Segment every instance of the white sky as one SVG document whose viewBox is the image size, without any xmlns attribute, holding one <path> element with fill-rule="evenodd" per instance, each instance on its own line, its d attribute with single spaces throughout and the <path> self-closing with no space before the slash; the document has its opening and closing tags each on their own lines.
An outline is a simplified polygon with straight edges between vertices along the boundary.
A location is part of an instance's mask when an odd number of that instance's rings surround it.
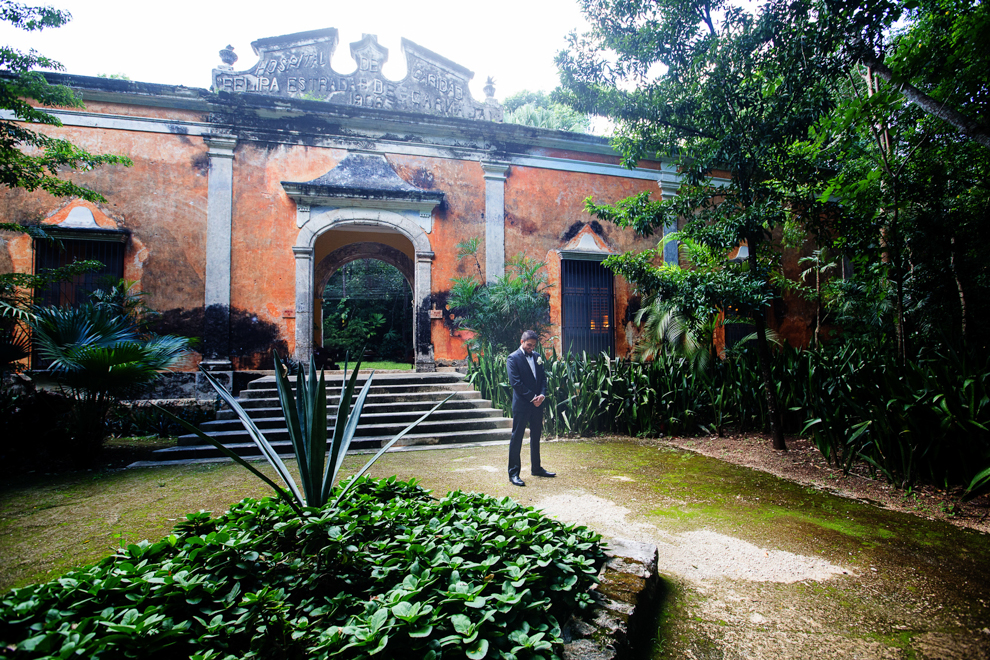
<svg viewBox="0 0 990 660">
<path fill-rule="evenodd" d="M 74 19 L 61 28 L 29 33 L 0 24 L 0 43 L 26 50 L 31 48 L 62 63 L 67 73 L 83 75 L 123 74 L 136 81 L 209 88 L 212 69 L 221 63 L 217 52 L 230 43 L 239 57 L 233 68 L 238 71 L 250 68 L 258 61 L 249 44 L 256 39 L 330 27 L 338 28 L 339 42 L 331 65 L 341 74 L 355 70 L 348 44 L 361 39 L 363 33 L 377 34 L 379 43 L 390 50 L 384 74 L 395 81 L 404 78 L 406 70 L 399 39 L 404 37 L 474 71 L 470 89 L 475 99 L 484 99 L 482 88 L 487 76 L 494 76 L 499 101 L 523 89 L 551 91 L 559 82 L 553 60 L 571 30 L 584 31 L 587 26 L 575 0 L 500 0 L 491 3 L 474 0 L 349 0 L 236 1 L 182 0 L 148 3 L 132 0 L 25 0 L 25 4 L 47 4 L 70 11 Z"/>
</svg>

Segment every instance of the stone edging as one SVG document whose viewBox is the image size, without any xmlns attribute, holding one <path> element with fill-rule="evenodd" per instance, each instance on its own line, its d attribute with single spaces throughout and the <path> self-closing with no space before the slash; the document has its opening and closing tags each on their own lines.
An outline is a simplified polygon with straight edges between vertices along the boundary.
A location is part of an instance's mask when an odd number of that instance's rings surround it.
<svg viewBox="0 0 990 660">
<path fill-rule="evenodd" d="M 606 553 L 609 558 L 599 574 L 600 583 L 590 591 L 597 604 L 579 617 L 573 616 L 563 628 L 564 646 L 564 660 L 617 660 L 645 654 L 643 645 L 652 640 L 656 596 L 659 580 L 657 569 L 658 551 L 655 545 L 623 539 L 608 540 Z"/>
</svg>

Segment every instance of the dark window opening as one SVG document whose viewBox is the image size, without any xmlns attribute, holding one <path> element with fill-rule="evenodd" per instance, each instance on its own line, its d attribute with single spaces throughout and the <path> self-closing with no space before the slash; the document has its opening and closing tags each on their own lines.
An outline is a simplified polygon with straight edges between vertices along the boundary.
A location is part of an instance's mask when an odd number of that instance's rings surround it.
<svg viewBox="0 0 990 660">
<path fill-rule="evenodd" d="M 725 321 L 723 325 L 726 349 L 731 348 L 747 337 L 755 332 L 755 327 L 749 320 L 747 316 L 743 315 L 739 309 L 732 305 L 728 305 L 725 310 Z"/>
<path fill-rule="evenodd" d="M 102 262 L 102 268 L 77 275 L 67 280 L 52 283 L 47 287 L 36 291 L 36 302 L 41 305 L 70 306 L 78 306 L 90 300 L 89 293 L 114 283 L 123 278 L 125 245 L 121 242 L 97 240 L 63 239 L 54 241 L 39 239 L 35 241 L 35 273 L 40 274 L 45 270 L 70 265 L 77 262 L 92 260 Z"/>
<path fill-rule="evenodd" d="M 35 253 L 35 273 L 40 274 L 46 270 L 62 267 L 83 261 L 97 261 L 103 264 L 101 268 L 77 275 L 65 280 L 57 281 L 35 291 L 35 303 L 42 306 L 74 307 L 90 302 L 90 292 L 115 284 L 123 278 L 124 266 L 125 244 L 120 240 L 124 235 L 115 233 L 114 238 L 109 240 L 91 240 L 71 238 L 60 238 L 56 240 L 36 239 L 34 243 Z M 51 362 L 42 359 L 36 350 L 32 350 L 31 365 L 32 369 L 46 369 Z"/>
<path fill-rule="evenodd" d="M 585 352 L 593 358 L 604 352 L 611 358 L 614 354 L 613 275 L 597 261 L 573 260 L 566 259 L 561 261 L 562 313 L 562 335 L 563 351 L 578 356 Z"/>
</svg>

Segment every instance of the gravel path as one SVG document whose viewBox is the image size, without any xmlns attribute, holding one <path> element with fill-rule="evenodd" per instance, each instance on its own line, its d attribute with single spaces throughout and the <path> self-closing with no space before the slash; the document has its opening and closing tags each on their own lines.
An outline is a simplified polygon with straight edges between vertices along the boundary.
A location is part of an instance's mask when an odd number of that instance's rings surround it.
<svg viewBox="0 0 990 660">
<path fill-rule="evenodd" d="M 830 563 L 822 558 L 805 556 L 779 550 L 762 548 L 741 539 L 707 529 L 671 534 L 651 524 L 626 520 L 631 510 L 604 499 L 578 491 L 571 493 L 551 496 L 536 503 L 536 507 L 563 521 L 587 525 L 610 537 L 625 537 L 656 544 L 659 552 L 658 567 L 663 574 L 674 575 L 694 583 L 709 583 L 723 578 L 756 582 L 792 583 L 804 580 L 826 580 L 834 575 L 850 574 L 850 570 Z"/>
</svg>

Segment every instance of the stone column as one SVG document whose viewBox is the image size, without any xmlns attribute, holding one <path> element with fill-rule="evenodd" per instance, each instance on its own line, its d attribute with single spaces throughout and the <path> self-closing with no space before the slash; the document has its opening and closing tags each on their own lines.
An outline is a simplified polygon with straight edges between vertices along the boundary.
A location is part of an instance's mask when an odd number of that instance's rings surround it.
<svg viewBox="0 0 990 660">
<path fill-rule="evenodd" d="M 658 184 L 661 189 L 661 196 L 664 201 L 672 200 L 676 195 L 681 184 L 681 177 L 674 163 L 664 162 L 661 166 L 661 174 Z M 664 245 L 664 262 L 677 265 L 679 261 L 678 258 L 678 241 L 671 241 Z M 677 230 L 677 226 L 676 221 L 668 225 L 664 226 L 663 231 L 664 236 Z"/>
<path fill-rule="evenodd" d="M 429 316 L 432 300 L 432 281 L 431 270 L 435 252 L 429 251 L 416 251 L 414 302 L 415 306 L 413 324 L 415 359 L 415 367 L 417 372 L 432 372 L 436 371 L 431 333 L 431 324 Z"/>
<path fill-rule="evenodd" d="M 203 137 L 208 149 L 209 164 L 205 280 L 203 361 L 200 367 L 216 376 L 229 390 L 232 384 L 233 368 L 230 359 L 231 244 L 231 235 L 234 149 L 236 145 L 236 136 L 214 134 Z M 212 389 L 198 377 L 197 388 L 201 393 L 212 394 Z"/>
<path fill-rule="evenodd" d="M 486 183 L 485 200 L 485 220 L 486 232 L 485 236 L 486 276 L 486 282 L 490 283 L 504 274 L 505 256 L 505 225 L 504 192 L 506 178 L 509 167 L 508 163 L 492 162 L 481 162 Z"/>
<path fill-rule="evenodd" d="M 310 247 L 292 247 L 296 263 L 296 295 L 295 304 L 296 308 L 295 343 L 295 359 L 308 365 L 312 351 L 314 282 L 314 249 Z"/>
</svg>

